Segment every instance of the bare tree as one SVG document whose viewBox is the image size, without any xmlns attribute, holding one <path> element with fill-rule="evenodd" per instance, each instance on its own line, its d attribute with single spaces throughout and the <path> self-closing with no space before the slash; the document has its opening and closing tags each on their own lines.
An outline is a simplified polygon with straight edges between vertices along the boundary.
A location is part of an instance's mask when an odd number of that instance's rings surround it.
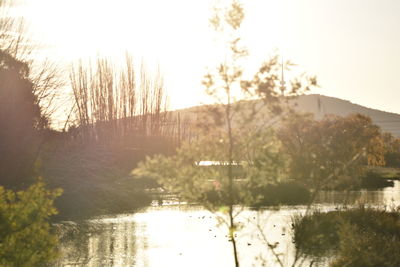
<svg viewBox="0 0 400 267">
<path fill-rule="evenodd" d="M 37 58 L 37 53 L 41 48 L 40 44 L 34 42 L 29 36 L 29 30 L 24 18 L 17 13 L 18 7 L 23 4 L 22 1 L 0 0 L 0 50 L 8 54 L 18 60 L 26 64 L 29 70 L 28 77 L 33 85 L 33 93 L 35 94 L 37 103 L 41 108 L 41 112 L 42 118 L 37 127 L 41 129 L 49 126 L 49 122 L 59 107 L 63 104 L 65 100 L 60 92 L 66 82 L 62 77 L 60 67 L 47 59 L 41 60 Z"/>
<path fill-rule="evenodd" d="M 138 70 L 133 61 L 132 57 L 127 54 L 124 67 L 119 68 L 115 67 L 109 59 L 97 59 L 94 65 L 90 63 L 86 65 L 81 61 L 71 69 L 70 79 L 75 101 L 75 116 L 86 137 L 93 140 L 104 141 L 114 137 L 122 139 L 132 135 L 141 136 L 160 136 L 163 132 L 162 128 L 165 127 L 167 101 L 162 76 L 158 70 L 153 76 L 145 66 L 143 61 Z"/>
</svg>

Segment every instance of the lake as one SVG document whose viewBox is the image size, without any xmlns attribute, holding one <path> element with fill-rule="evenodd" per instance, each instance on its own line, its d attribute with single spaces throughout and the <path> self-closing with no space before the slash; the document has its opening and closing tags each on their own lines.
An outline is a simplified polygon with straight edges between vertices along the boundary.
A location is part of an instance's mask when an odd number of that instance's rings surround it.
<svg viewBox="0 0 400 267">
<path fill-rule="evenodd" d="M 81 222 L 65 222 L 58 225 L 61 233 L 61 244 L 62 258 L 53 266 L 89 266 L 93 267 L 102 266 L 137 266 L 162 267 L 233 266 L 232 247 L 228 239 L 226 227 L 220 225 L 223 213 L 211 213 L 197 206 L 169 202 L 161 206 L 154 205 L 134 214 L 124 214 L 88 220 Z M 267 244 L 276 244 L 275 252 L 284 254 L 283 260 L 284 266 L 291 266 L 297 253 L 292 240 L 292 218 L 305 212 L 306 206 L 283 206 L 278 209 L 274 208 L 266 208 L 261 211 L 257 211 L 246 209 L 239 211 L 238 220 L 243 227 L 237 234 L 240 261 L 242 266 L 267 266 L 276 265 L 275 257 L 272 253 Z M 389 187 L 382 190 L 370 191 L 364 190 L 345 193 L 339 192 L 324 192 L 319 195 L 313 208 L 327 211 L 346 204 L 350 206 L 363 203 L 378 207 L 394 207 L 400 205 L 400 181 L 395 181 L 394 187 Z M 308 266 L 310 259 L 299 259 L 298 264 L 303 260 L 303 265 Z M 327 265 L 322 262 L 321 266 Z"/>
</svg>

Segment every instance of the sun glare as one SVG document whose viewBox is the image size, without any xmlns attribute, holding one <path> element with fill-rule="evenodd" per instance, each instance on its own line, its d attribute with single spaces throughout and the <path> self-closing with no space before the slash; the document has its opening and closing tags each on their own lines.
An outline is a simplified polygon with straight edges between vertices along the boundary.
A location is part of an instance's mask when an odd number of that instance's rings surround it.
<svg viewBox="0 0 400 267">
<path fill-rule="evenodd" d="M 331 1 L 309 0 L 0 0 L 0 266 L 149 266 L 153 267 L 282 266 L 324 265 L 341 266 L 351 263 L 362 266 L 400 266 L 400 83 L 398 67 L 400 60 L 400 0 L 341 0 Z"/>
<path fill-rule="evenodd" d="M 145 60 L 150 67 L 159 66 L 164 75 L 165 85 L 169 95 L 171 109 L 180 108 L 200 104 L 206 101 L 200 82 L 208 67 L 212 66 L 221 53 L 216 48 L 215 37 L 208 21 L 213 1 L 187 1 L 179 0 L 163 1 L 159 0 L 139 1 L 118 0 L 114 1 L 98 0 L 87 0 L 83 1 L 73 0 L 40 0 L 33 2 L 28 1 L 25 10 L 25 16 L 36 39 L 46 46 L 45 55 L 57 61 L 67 63 L 81 59 L 94 58 L 99 55 L 108 57 L 115 61 L 122 59 L 127 51 L 138 61 Z M 279 30 L 280 18 L 280 6 L 274 2 L 266 1 L 261 9 L 256 1 L 247 3 L 249 15 L 243 27 L 243 37 L 252 52 L 252 66 L 264 59 L 272 52 L 273 48 L 278 48 L 280 40 Z M 268 10 L 268 16 L 262 13 Z"/>
</svg>

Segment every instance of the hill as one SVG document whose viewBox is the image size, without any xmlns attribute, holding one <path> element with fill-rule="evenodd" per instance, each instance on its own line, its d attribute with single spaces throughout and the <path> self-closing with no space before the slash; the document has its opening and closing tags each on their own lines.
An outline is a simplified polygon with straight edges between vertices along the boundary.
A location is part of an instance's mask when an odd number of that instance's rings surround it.
<svg viewBox="0 0 400 267">
<path fill-rule="evenodd" d="M 291 105 L 295 106 L 295 109 L 301 112 L 312 113 L 316 119 L 321 119 L 323 116 L 331 114 L 341 116 L 346 116 L 351 114 L 358 113 L 371 117 L 373 123 L 381 127 L 382 131 L 391 133 L 396 137 L 400 137 L 400 114 L 392 113 L 370 108 L 356 104 L 346 100 L 315 94 L 311 94 L 309 95 L 302 95 L 290 101 Z M 169 120 L 173 120 L 177 121 L 177 115 L 179 115 L 180 124 L 184 131 L 188 129 L 185 125 L 190 124 L 190 121 L 196 121 L 197 117 L 196 113 L 202 110 L 201 105 L 189 108 L 173 111 L 169 113 Z M 250 101 L 249 104 L 254 105 L 254 101 Z"/>
<path fill-rule="evenodd" d="M 358 113 L 371 117 L 371 118 L 376 125 L 380 126 L 383 132 L 391 132 L 395 137 L 400 137 L 400 114 L 392 113 L 366 107 L 342 99 L 313 94 L 311 95 L 303 95 L 294 100 L 296 104 L 296 109 L 300 111 L 312 113 L 314 114 L 315 118 L 319 119 L 326 115 L 330 114 L 344 116 L 351 114 Z"/>
</svg>

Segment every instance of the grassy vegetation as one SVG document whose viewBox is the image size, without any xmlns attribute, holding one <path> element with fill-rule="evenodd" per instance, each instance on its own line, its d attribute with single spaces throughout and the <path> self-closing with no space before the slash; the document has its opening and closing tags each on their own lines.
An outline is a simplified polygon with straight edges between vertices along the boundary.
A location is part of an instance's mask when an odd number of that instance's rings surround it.
<svg viewBox="0 0 400 267">
<path fill-rule="evenodd" d="M 100 146 L 96 144 L 90 145 L 78 145 L 72 146 L 70 141 L 65 144 L 61 142 L 56 142 L 51 145 L 47 144 L 42 155 L 41 172 L 51 187 L 59 187 L 64 189 L 63 195 L 56 200 L 56 206 L 59 212 L 55 219 L 80 219 L 94 216 L 110 214 L 134 212 L 138 209 L 150 204 L 152 198 L 144 191 L 149 185 L 140 180 L 132 179 L 129 175 L 131 170 L 141 158 L 143 158 L 145 153 L 151 153 L 151 151 L 140 149 L 137 150 L 127 149 L 124 145 Z"/>
<path fill-rule="evenodd" d="M 400 213 L 397 211 L 388 211 L 361 207 L 355 209 L 331 211 L 326 213 L 318 212 L 302 217 L 296 218 L 294 224 L 294 239 L 296 246 L 303 254 L 314 257 L 318 257 L 330 255 L 335 255 L 332 266 L 399 266 L 400 262 Z"/>
</svg>

